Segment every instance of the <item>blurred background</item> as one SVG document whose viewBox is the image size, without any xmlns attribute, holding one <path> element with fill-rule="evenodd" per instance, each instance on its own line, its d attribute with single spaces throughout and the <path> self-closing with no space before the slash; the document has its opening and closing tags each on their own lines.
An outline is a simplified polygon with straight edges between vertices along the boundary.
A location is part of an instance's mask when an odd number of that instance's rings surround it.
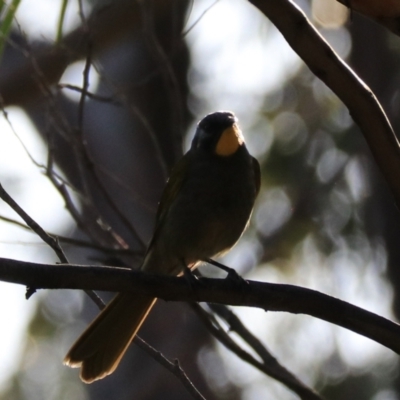
<svg viewBox="0 0 400 400">
<path fill-rule="evenodd" d="M 363 136 L 338 98 L 304 65 L 272 24 L 245 0 L 185 0 L 136 2 L 136 13 L 127 12 L 131 1 L 21 1 L 0 63 L 0 91 L 5 107 L 0 118 L 0 183 L 46 231 L 114 249 L 124 243 L 136 254 L 101 251 L 89 246 L 62 245 L 71 263 L 139 266 L 145 244 L 151 236 L 158 199 L 171 167 L 189 146 L 197 121 L 209 112 L 228 108 L 238 116 L 249 150 L 262 164 L 262 188 L 248 231 L 223 261 L 249 279 L 298 285 L 324 292 L 394 320 L 400 316 L 400 251 L 400 216 L 384 179 L 374 163 Z M 0 398 L 9 400 L 98 399 L 181 399 L 190 398 L 180 382 L 135 345 L 130 349 L 114 375 L 88 386 L 81 383 L 77 372 L 62 365 L 64 354 L 98 311 L 88 298 L 78 291 L 40 291 L 26 302 L 23 287 L 0 283 Z M 289 370 L 328 399 L 400 400 L 399 360 L 393 352 L 358 335 L 311 317 L 235 308 L 244 323 Z M 183 369 L 207 399 L 290 400 L 299 398 L 287 388 L 250 367 L 214 340 L 186 304 L 158 302 L 139 335 L 172 360 L 178 358 Z M 346 8 L 331 0 L 297 0 L 298 4 L 334 49 L 374 91 L 396 131 L 400 130 L 400 38 L 358 14 L 348 15 Z M 34 235 L 3 219 L 0 223 L 0 257 L 39 262 L 57 262 L 55 254 Z M 91 14 L 103 22 L 97 29 L 106 32 L 93 47 L 86 38 Z M 29 93 L 24 80 L 25 65 L 33 65 L 41 89 Z M 45 173 L 51 159 L 54 179 L 68 191 L 73 208 L 68 206 Z M 52 85 L 45 81 L 58 62 L 64 66 Z M 4 204 L 0 203 L 0 216 L 18 220 L 17 216 Z M 83 100 L 78 88 L 86 85 L 94 96 Z M 86 83 L 83 74 L 88 56 L 92 62 Z M 205 275 L 220 276 L 213 268 L 201 268 Z M 65 5 L 65 19 L 59 22 Z"/>
</svg>

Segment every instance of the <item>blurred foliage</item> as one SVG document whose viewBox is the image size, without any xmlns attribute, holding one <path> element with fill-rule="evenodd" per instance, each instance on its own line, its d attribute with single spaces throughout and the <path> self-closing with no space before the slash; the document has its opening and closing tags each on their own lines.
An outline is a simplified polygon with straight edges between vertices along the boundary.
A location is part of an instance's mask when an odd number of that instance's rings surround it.
<svg viewBox="0 0 400 400">
<path fill-rule="evenodd" d="M 207 29 L 207 17 L 218 10 L 216 4 L 203 16 L 188 42 L 192 57 L 187 102 L 196 120 L 216 106 L 221 109 L 231 100 L 235 112 L 240 116 L 249 148 L 261 161 L 263 185 L 251 225 L 241 242 L 225 260 L 253 279 L 287 282 L 314 288 L 390 317 L 393 284 L 387 276 L 387 261 L 392 256 L 386 244 L 389 240 L 385 223 L 399 223 L 399 219 L 384 220 L 391 194 L 376 194 L 375 188 L 384 185 L 359 130 L 340 101 L 305 66 L 295 67 L 249 105 L 236 99 L 243 94 L 239 91 L 229 98 L 231 88 L 220 84 L 212 94 L 203 89 L 213 82 L 221 82 L 227 78 L 211 76 L 212 72 L 202 71 L 191 47 Z M 322 322 L 299 316 L 276 316 L 248 310 L 238 310 L 250 329 L 255 331 L 285 365 L 307 383 L 321 391 L 327 399 L 390 400 L 400 398 L 396 358 L 387 351 L 360 338 Z M 0 395 L 2 399 L 79 399 L 99 398 L 103 386 L 88 389 L 78 382 L 76 372 L 62 366 L 61 361 L 67 348 L 85 325 L 79 318 L 82 307 L 82 296 L 76 293 L 62 292 L 49 292 L 40 298 L 37 311 L 29 327 L 19 370 Z M 293 399 L 293 394 L 235 359 L 214 342 L 200 345 L 196 361 L 215 399 L 284 399 Z M 346 39 L 350 51 L 354 25 L 360 22 L 356 16 L 351 26 L 329 32 L 321 30 L 332 41 Z M 381 51 L 394 54 L 398 64 L 398 49 L 389 33 L 383 32 L 379 44 Z M 117 398 L 129 398 L 130 381 L 117 381 L 120 393 Z M 113 64 L 123 63 L 126 48 L 122 46 L 112 51 Z M 367 64 L 376 57 L 371 48 L 358 62 Z M 249 34 L 245 25 L 234 45 L 239 46 Z M 243 2 L 234 2 L 224 6 L 234 12 L 236 7 L 246 7 Z M 269 42 L 276 40 L 273 29 L 269 24 L 266 29 Z M 212 59 L 204 52 L 208 64 L 221 62 L 216 53 Z M 256 40 L 262 41 L 267 38 L 261 28 Z M 276 62 L 274 53 L 269 53 L 270 63 Z M 375 76 L 375 86 L 379 88 L 379 76 Z M 155 378 L 147 376 L 144 380 L 149 383 Z M 390 96 L 399 95 L 392 87 Z M 364 23 L 364 29 L 370 29 L 370 22 Z M 111 105 L 106 105 L 109 113 L 113 113 Z M 383 65 L 380 74 L 386 77 Z M 195 354 L 186 356 L 193 361 Z M 166 354 L 174 359 L 176 353 Z M 381 220 L 378 225 L 375 211 Z M 96 102 L 87 103 L 96 108 Z"/>
<path fill-rule="evenodd" d="M 21 0 L 12 0 L 8 5 L 4 0 L 0 0 L 0 16 L 1 20 L 0 31 L 0 62 L 3 55 L 4 50 L 6 42 L 10 32 L 15 15 L 18 9 L 19 4 Z"/>
</svg>

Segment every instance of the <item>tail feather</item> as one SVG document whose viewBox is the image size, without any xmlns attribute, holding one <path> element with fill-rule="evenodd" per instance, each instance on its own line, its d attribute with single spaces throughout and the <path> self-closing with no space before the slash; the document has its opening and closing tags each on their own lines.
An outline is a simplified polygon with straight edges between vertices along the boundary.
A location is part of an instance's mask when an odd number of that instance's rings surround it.
<svg viewBox="0 0 400 400">
<path fill-rule="evenodd" d="M 140 296 L 130 293 L 121 293 L 116 296 L 88 327 L 75 343 L 69 351 L 64 360 L 64 364 L 73 367 L 81 367 L 81 378 L 84 382 L 89 383 L 102 378 L 112 373 L 118 365 L 121 359 L 156 300 L 155 298 Z"/>
</svg>

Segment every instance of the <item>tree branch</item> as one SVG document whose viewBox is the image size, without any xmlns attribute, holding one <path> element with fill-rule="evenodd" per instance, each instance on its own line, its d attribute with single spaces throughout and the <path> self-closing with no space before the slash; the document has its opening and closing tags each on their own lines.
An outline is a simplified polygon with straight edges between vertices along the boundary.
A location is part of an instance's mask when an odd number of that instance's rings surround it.
<svg viewBox="0 0 400 400">
<path fill-rule="evenodd" d="M 183 385 L 193 398 L 197 400 L 205 400 L 205 399 L 191 381 L 185 372 L 181 367 L 177 358 L 173 363 L 168 359 L 159 351 L 154 348 L 138 336 L 136 335 L 134 339 L 134 343 L 169 371 L 179 379 Z"/>
<path fill-rule="evenodd" d="M 303 400 L 322 400 L 322 397 L 313 390 L 305 385 L 285 368 L 278 363 L 278 362 L 266 349 L 244 326 L 236 316 L 237 322 L 237 326 L 242 326 L 242 333 L 246 330 L 246 334 L 251 336 L 255 339 L 252 342 L 258 341 L 257 353 L 261 358 L 262 362 L 238 345 L 232 338 L 219 324 L 214 315 L 207 313 L 202 307 L 196 303 L 191 303 L 190 305 L 213 336 L 232 352 L 240 358 L 260 371 L 280 382 L 289 388 Z M 217 304 L 210 305 L 211 310 Z M 219 305 L 217 307 L 222 307 L 229 311 L 226 307 Z"/>
<path fill-rule="evenodd" d="M 89 248 L 98 250 L 106 254 L 123 255 L 135 256 L 143 258 L 144 254 L 143 252 L 129 249 L 125 249 L 108 247 L 88 241 L 65 236 L 45 231 L 51 237 L 56 237 L 59 242 L 63 243 L 77 247 Z M 0 214 L 0 220 L 11 224 L 19 227 L 25 230 L 32 232 L 32 230 L 29 226 L 22 223 L 14 219 L 5 216 Z"/>
<path fill-rule="evenodd" d="M 80 26 L 63 37 L 61 41 L 55 46 L 48 46 L 44 49 L 35 49 L 31 52 L 23 51 L 27 59 L 18 66 L 7 73 L 3 73 L 0 77 L 0 93 L 4 106 L 13 105 L 24 105 L 42 96 L 44 82 L 49 86 L 58 82 L 67 66 L 76 61 L 85 58 L 87 54 L 87 46 L 89 38 L 86 32 L 90 31 L 90 39 L 93 44 L 93 57 L 111 47 L 117 41 L 129 32 L 138 31 L 142 28 L 142 24 L 138 2 L 127 0 L 119 0 L 93 11 L 86 24 Z M 153 3 L 156 16 L 163 15 L 170 7 L 169 2 L 159 0 Z M 40 72 L 42 82 L 38 82 L 38 72 Z M 15 47 L 19 47 L 15 44 L 11 43 Z"/>
<path fill-rule="evenodd" d="M 400 36 L 400 3 L 398 2 L 379 0 L 374 1 L 356 0 L 336 0 L 345 6 L 357 12 L 373 19 L 377 23 L 388 29 L 393 33 Z"/>
<path fill-rule="evenodd" d="M 56 239 L 48 234 L 44 229 L 25 212 L 5 190 L 0 182 L 0 198 L 10 206 L 26 223 L 42 240 L 52 248 L 62 263 L 68 263 L 66 256 Z"/>
<path fill-rule="evenodd" d="M 273 355 L 256 336 L 251 333 L 232 310 L 226 306 L 218 304 L 208 304 L 211 310 L 228 323 L 229 327 L 229 331 L 235 332 L 240 337 L 258 354 L 262 361 L 261 366 L 263 372 L 285 385 L 299 395 L 302 400 L 311 400 L 322 399 L 322 397 L 302 382 L 293 374 L 282 365 L 278 361 Z M 257 365 L 256 367 L 260 369 Z"/>
<path fill-rule="evenodd" d="M 326 84 L 342 101 L 347 107 L 352 117 L 360 128 L 379 167 L 391 189 L 398 207 L 400 208 L 400 182 L 398 176 L 400 169 L 400 150 L 399 143 L 383 109 L 372 91 L 336 53 L 318 32 L 299 8 L 289 0 L 249 0 L 255 6 L 271 20 L 292 48 L 303 60 L 314 74 Z"/>
<path fill-rule="evenodd" d="M 202 278 L 189 284 L 185 278 L 149 274 L 141 271 L 133 271 L 127 268 L 92 266 L 40 264 L 0 258 L 0 280 L 13 283 L 49 289 L 73 289 L 115 291 L 134 291 L 141 294 L 148 295 L 171 301 L 199 301 L 261 308 L 267 311 L 282 311 L 297 314 L 306 314 L 335 324 L 367 337 L 400 354 L 400 326 L 396 323 L 346 302 L 313 290 L 296 286 L 266 283 L 247 280 L 246 285 L 238 284 L 235 280 Z"/>
<path fill-rule="evenodd" d="M 58 238 L 50 235 L 19 206 L 5 190 L 0 182 L 0 197 L 27 223 L 28 227 L 34 231 L 41 239 L 53 249 L 63 264 L 68 264 L 68 260 L 59 243 Z M 184 371 L 180 366 L 177 359 L 174 364 L 168 360 L 162 353 L 157 351 L 138 336 L 136 336 L 135 343 L 137 344 L 152 357 L 178 378 L 194 399 L 200 400 L 204 400 L 204 398 L 190 380 Z M 86 289 L 85 292 L 99 308 L 100 310 L 104 308 L 105 305 L 101 298 L 96 294 L 94 290 Z M 26 296 L 27 300 L 36 291 L 37 287 L 32 285 L 27 285 L 27 291 Z M 58 269 L 60 265 L 53 266 Z M 25 227 L 24 225 L 18 223 L 18 225 Z"/>
<path fill-rule="evenodd" d="M 68 260 L 64 252 L 59 243 L 58 239 L 51 236 L 35 221 L 18 205 L 12 197 L 8 194 L 0 183 L 0 198 L 8 204 L 26 223 L 45 243 L 49 245 L 57 255 L 61 263 L 68 264 Z M 86 294 L 99 306 L 103 306 L 104 304 L 98 295 L 94 291 L 90 290 L 85 290 Z M 26 297 L 28 300 L 30 296 L 35 293 L 36 287 L 31 285 L 27 285 Z"/>
</svg>

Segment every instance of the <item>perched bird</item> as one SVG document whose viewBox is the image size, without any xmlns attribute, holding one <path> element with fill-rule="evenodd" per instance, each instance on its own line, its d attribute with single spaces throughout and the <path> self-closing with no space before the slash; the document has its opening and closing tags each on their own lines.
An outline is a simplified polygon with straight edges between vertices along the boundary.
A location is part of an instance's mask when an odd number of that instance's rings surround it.
<svg viewBox="0 0 400 400">
<path fill-rule="evenodd" d="M 234 246 L 247 226 L 260 185 L 260 169 L 258 161 L 250 155 L 245 145 L 244 139 L 233 112 L 219 111 L 207 115 L 198 123 L 196 132 L 189 151 L 183 156 L 173 169 L 162 195 L 157 212 L 155 230 L 140 270 L 161 274 L 178 275 L 183 273 L 185 265 L 193 270 L 202 260 L 224 253 Z M 78 339 L 65 357 L 64 363 L 71 367 L 81 367 L 81 378 L 84 382 L 89 383 L 107 376 L 115 370 L 126 350 L 156 301 L 155 298 L 127 292 L 118 294 L 98 316 Z"/>
</svg>

